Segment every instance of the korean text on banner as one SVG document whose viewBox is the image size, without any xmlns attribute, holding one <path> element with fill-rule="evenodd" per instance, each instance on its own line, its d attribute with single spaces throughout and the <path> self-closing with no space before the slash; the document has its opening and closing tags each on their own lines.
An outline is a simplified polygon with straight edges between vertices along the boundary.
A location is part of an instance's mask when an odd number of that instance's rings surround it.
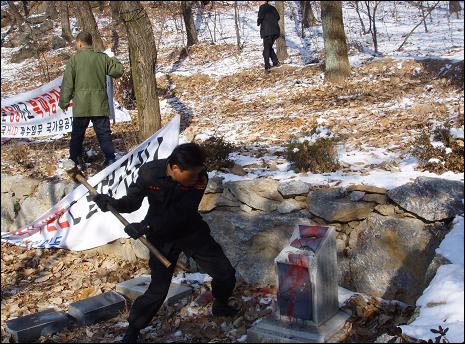
<svg viewBox="0 0 465 344">
<path fill-rule="evenodd" d="M 2 138 L 22 138 L 54 136 L 70 132 L 72 128 L 72 102 L 66 113 L 61 110 L 58 105 L 62 80 L 62 76 L 36 89 L 5 99 L 1 99 L 1 134 Z M 124 122 L 132 120 L 127 110 L 122 107 L 114 99 L 108 103 L 113 104 L 113 112 L 110 108 L 110 112 L 114 117 L 117 122 Z"/>
<path fill-rule="evenodd" d="M 92 200 L 92 197 L 84 186 L 80 185 L 48 211 L 28 226 L 11 233 L 2 233 L 1 240 L 16 245 L 37 248 L 66 248 L 72 250 L 84 250 L 100 246 L 117 239 L 128 237 L 124 231 L 123 226 L 111 212 L 102 212 Z M 120 198 L 126 195 L 129 185 L 137 179 L 140 166 L 146 162 L 156 159 L 167 158 L 178 144 L 180 119 L 178 115 L 168 124 L 141 144 L 133 151 L 129 153 L 88 180 L 88 182 L 96 188 L 99 193 L 107 194 L 116 198 Z M 148 210 L 148 202 L 146 198 L 140 209 L 132 213 L 123 215 L 130 223 L 142 221 Z"/>
</svg>

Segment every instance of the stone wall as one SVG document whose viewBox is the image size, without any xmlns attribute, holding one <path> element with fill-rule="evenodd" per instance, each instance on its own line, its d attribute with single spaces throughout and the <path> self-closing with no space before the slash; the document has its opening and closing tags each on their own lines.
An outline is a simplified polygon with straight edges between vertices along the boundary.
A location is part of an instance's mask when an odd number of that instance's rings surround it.
<svg viewBox="0 0 465 344">
<path fill-rule="evenodd" d="M 447 260 L 435 254 L 435 250 L 449 230 L 450 221 L 458 214 L 463 214 L 463 183 L 433 178 L 418 178 L 415 182 L 387 191 L 381 188 L 365 185 L 353 185 L 347 188 L 319 188 L 300 181 L 280 182 L 266 177 L 250 181 L 223 182 L 222 178 L 211 178 L 200 207 L 204 219 L 209 223 L 213 237 L 221 244 L 236 270 L 238 279 L 243 282 L 260 285 L 275 285 L 274 259 L 287 243 L 295 225 L 302 221 L 335 226 L 337 233 L 338 275 L 339 285 L 349 289 L 388 299 L 395 299 L 413 304 L 434 275 L 437 268 Z M 30 222 L 47 210 L 62 197 L 73 189 L 74 185 L 62 182 L 42 182 L 26 178 L 2 176 L 2 232 Z M 123 257 L 129 260 L 148 257 L 148 250 L 136 240 L 122 239 L 94 250 Z M 181 262 L 195 270 L 197 264 L 183 255 Z"/>
</svg>

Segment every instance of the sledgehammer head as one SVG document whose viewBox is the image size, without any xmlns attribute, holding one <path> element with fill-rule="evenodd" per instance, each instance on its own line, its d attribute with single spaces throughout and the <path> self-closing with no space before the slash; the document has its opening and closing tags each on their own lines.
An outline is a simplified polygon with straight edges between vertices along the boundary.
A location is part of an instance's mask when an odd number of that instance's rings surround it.
<svg viewBox="0 0 465 344">
<path fill-rule="evenodd" d="M 73 160 L 69 159 L 68 159 L 63 162 L 63 167 L 64 169 L 74 181 L 75 180 L 77 175 L 82 175 L 82 172 L 78 167 Z"/>
</svg>

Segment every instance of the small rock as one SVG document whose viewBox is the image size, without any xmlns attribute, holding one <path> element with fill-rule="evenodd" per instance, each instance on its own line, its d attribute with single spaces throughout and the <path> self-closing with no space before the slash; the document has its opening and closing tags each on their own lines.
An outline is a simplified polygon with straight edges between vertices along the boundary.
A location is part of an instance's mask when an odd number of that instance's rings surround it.
<svg viewBox="0 0 465 344">
<path fill-rule="evenodd" d="M 370 202 L 374 202 L 378 204 L 386 204 L 388 201 L 387 196 L 382 194 L 366 194 L 363 198 L 364 201 Z"/>
<path fill-rule="evenodd" d="M 385 204 L 383 205 L 379 205 L 375 207 L 375 210 L 379 212 L 381 214 L 387 216 L 391 216 L 396 214 L 395 207 L 396 209 L 396 207 L 392 205 Z"/>
<path fill-rule="evenodd" d="M 242 316 L 238 318 L 233 322 L 233 326 L 236 328 L 238 328 L 243 324 L 244 320 L 244 317 Z"/>
<path fill-rule="evenodd" d="M 245 171 L 241 165 L 235 164 L 234 165 L 234 166 L 229 169 L 229 172 L 235 175 L 242 176 L 248 175 L 247 174 L 247 172 Z"/>
<path fill-rule="evenodd" d="M 355 185 L 351 185 L 346 189 L 349 191 L 361 191 L 365 192 L 374 193 L 384 194 L 386 193 L 386 189 L 368 185 L 361 184 L 357 184 Z"/>
<path fill-rule="evenodd" d="M 359 191 L 352 191 L 350 195 L 350 199 L 355 202 L 359 201 L 363 199 L 365 195 L 365 192 Z"/>
<path fill-rule="evenodd" d="M 291 181 L 283 182 L 279 184 L 277 189 L 280 194 L 285 198 L 292 198 L 296 196 L 304 195 L 308 194 L 309 190 L 309 186 L 305 183 L 301 181 L 295 180 L 297 181 Z"/>
<path fill-rule="evenodd" d="M 67 45 L 67 41 L 63 38 L 60 36 L 54 36 L 52 39 L 52 49 L 55 50 L 65 47 Z"/>
<path fill-rule="evenodd" d="M 284 201 L 280 203 L 277 209 L 279 213 L 284 214 L 290 213 L 301 209 L 305 209 L 307 205 L 303 202 L 299 202 L 293 199 L 285 199 Z"/>
<path fill-rule="evenodd" d="M 214 193 L 219 193 L 223 192 L 223 181 L 224 177 L 214 177 L 210 179 L 209 179 L 207 187 L 205 191 L 205 194 Z"/>
</svg>

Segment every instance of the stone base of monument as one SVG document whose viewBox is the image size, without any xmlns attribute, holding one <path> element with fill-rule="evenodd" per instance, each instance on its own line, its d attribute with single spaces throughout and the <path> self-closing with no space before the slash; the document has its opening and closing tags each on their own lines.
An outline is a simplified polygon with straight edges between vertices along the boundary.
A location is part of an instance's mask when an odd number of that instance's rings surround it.
<svg viewBox="0 0 465 344">
<path fill-rule="evenodd" d="M 254 343 L 332 343 L 336 342 L 337 334 L 342 328 L 350 316 L 340 309 L 334 316 L 319 326 L 305 325 L 276 320 L 274 317 L 264 319 L 256 325 L 247 331 L 247 343 Z"/>
</svg>

